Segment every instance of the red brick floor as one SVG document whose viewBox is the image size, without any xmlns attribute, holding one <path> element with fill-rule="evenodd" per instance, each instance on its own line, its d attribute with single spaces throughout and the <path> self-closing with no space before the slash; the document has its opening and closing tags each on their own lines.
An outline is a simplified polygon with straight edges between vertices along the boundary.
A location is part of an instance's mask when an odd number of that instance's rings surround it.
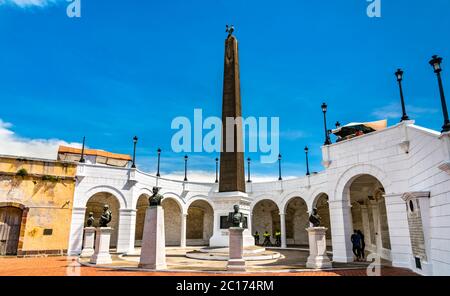
<svg viewBox="0 0 450 296">
<path fill-rule="evenodd" d="M 63 276 L 67 275 L 94 276 L 170 276 L 174 275 L 179 276 L 212 276 L 216 275 L 225 276 L 237 276 L 241 275 L 250 276 L 254 275 L 261 276 L 366 276 L 366 269 L 341 270 L 333 271 L 319 271 L 287 273 L 247 273 L 243 274 L 221 273 L 163 272 L 151 272 L 129 271 L 124 271 L 105 268 L 97 268 L 81 266 L 78 264 L 75 257 L 47 257 L 25 258 L 8 258 L 4 257 L 0 259 L 0 276 Z M 387 276 L 412 276 L 417 274 L 404 269 L 387 267 L 383 267 L 382 271 L 382 275 Z"/>
</svg>

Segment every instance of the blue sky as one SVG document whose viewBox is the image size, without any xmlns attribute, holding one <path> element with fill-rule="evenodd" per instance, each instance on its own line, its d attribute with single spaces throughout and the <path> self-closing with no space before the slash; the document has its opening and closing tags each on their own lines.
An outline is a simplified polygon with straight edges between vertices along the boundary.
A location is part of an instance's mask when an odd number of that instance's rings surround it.
<svg viewBox="0 0 450 296">
<path fill-rule="evenodd" d="M 10 141 L 39 143 L 44 150 L 46 144 L 80 142 L 85 134 L 89 147 L 124 153 L 132 153 L 132 136 L 139 135 L 138 166 L 150 172 L 155 172 L 155 151 L 160 146 L 163 150 L 162 169 L 165 174 L 175 174 L 183 169 L 183 154 L 171 153 L 170 141 L 174 132 L 170 127 L 172 119 L 178 116 L 192 117 L 194 108 L 202 108 L 205 116 L 220 116 L 221 105 L 225 24 L 235 24 L 240 47 L 241 87 L 244 116 L 275 116 L 280 118 L 280 149 L 283 156 L 283 174 L 287 176 L 303 175 L 305 171 L 303 146 L 310 145 L 312 171 L 320 171 L 321 145 L 324 139 L 320 105 L 324 100 L 329 104 L 328 120 L 330 127 L 338 120 L 342 123 L 389 118 L 389 125 L 397 123 L 400 117 L 399 95 L 394 73 L 399 66 L 405 70 L 404 88 L 408 113 L 418 124 L 439 131 L 443 121 L 435 75 L 427 62 L 434 53 L 444 57 L 444 85 L 450 98 L 450 67 L 450 41 L 448 37 L 450 2 L 446 0 L 415 1 L 409 0 L 382 0 L 382 18 L 369 18 L 366 13 L 367 0 L 278 1 L 200 1 L 82 0 L 82 18 L 67 18 L 66 12 L 67 1 L 23 0 L 0 0 L 0 140 L 0 153 L 11 148 Z M 189 168 L 200 174 L 214 170 L 215 154 L 192 153 Z M 257 176 L 277 176 L 277 165 L 254 163 L 253 170 Z M 12 152 L 21 154 L 19 147 Z M 35 5 L 22 6 L 28 2 Z"/>
</svg>

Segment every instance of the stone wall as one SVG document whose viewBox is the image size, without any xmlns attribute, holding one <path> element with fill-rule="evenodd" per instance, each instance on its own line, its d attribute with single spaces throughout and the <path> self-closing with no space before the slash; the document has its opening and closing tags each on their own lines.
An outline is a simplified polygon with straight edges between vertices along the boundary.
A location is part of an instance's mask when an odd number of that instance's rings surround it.
<svg viewBox="0 0 450 296">
<path fill-rule="evenodd" d="M 71 163 L 38 160 L 34 159 L 20 159 L 9 157 L 0 157 L 0 207 L 12 204 L 23 207 L 25 215 L 22 219 L 18 250 L 19 255 L 31 255 L 43 253 L 52 254 L 61 254 L 67 251 L 74 195 L 76 166 Z M 26 175 L 18 176 L 17 174 L 22 168 Z"/>
<path fill-rule="evenodd" d="M 209 240 L 213 233 L 213 221 L 214 217 L 212 208 L 204 201 L 199 200 L 191 204 L 188 210 L 187 222 L 186 231 L 186 237 L 188 241 L 188 244 L 195 245 L 205 245 L 209 244 Z"/>
<path fill-rule="evenodd" d="M 169 246 L 179 246 L 181 241 L 181 210 L 177 203 L 173 199 L 169 199 L 165 198 L 162 203 L 164 210 L 165 235 L 166 245 Z"/>
<path fill-rule="evenodd" d="M 267 200 L 263 200 L 258 203 L 253 209 L 252 218 L 252 229 L 253 233 L 257 231 L 260 233 L 261 241 L 263 240 L 262 234 L 267 230 L 271 235 L 274 243 L 274 237 L 275 231 L 280 229 L 280 223 L 279 210 L 277 206 L 273 201 Z"/>
<path fill-rule="evenodd" d="M 288 204 L 286 210 L 286 236 L 288 244 L 301 245 L 308 245 L 309 241 L 308 234 L 306 230 L 309 226 L 309 215 L 307 211 L 307 206 L 304 200 L 298 197 L 291 200 Z"/>
</svg>

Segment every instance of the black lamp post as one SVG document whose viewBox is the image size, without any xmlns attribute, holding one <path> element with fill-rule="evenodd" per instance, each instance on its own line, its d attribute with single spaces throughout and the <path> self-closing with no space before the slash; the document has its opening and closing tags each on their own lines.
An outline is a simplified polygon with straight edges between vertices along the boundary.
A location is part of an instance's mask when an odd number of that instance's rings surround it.
<svg viewBox="0 0 450 296">
<path fill-rule="evenodd" d="M 217 158 L 215 159 L 216 169 L 216 176 L 215 183 L 216 183 L 220 182 L 218 180 L 218 170 L 219 162 L 219 158 Z"/>
<path fill-rule="evenodd" d="M 308 156 L 309 148 L 306 146 L 305 145 L 304 152 L 305 150 L 306 162 L 306 166 L 307 170 L 306 175 L 308 176 L 310 175 L 309 166 L 309 161 Z"/>
<path fill-rule="evenodd" d="M 247 168 L 248 170 L 248 178 L 247 182 L 249 183 L 253 182 L 251 180 L 251 174 L 250 167 L 251 163 L 251 159 L 250 156 L 247 160 L 248 164 Z"/>
<path fill-rule="evenodd" d="M 84 155 L 85 147 L 85 135 L 83 138 L 82 147 L 81 156 L 79 162 L 81 163 L 85 163 Z"/>
<path fill-rule="evenodd" d="M 323 103 L 321 107 L 323 112 L 324 118 L 324 124 L 325 136 L 325 140 L 324 145 L 328 145 L 332 144 L 330 139 L 329 132 L 328 132 L 326 119 L 327 105 L 326 103 Z"/>
<path fill-rule="evenodd" d="M 188 156 L 186 155 L 184 156 L 185 166 L 185 176 L 184 180 L 185 182 L 188 181 L 187 176 L 187 166 Z"/>
<path fill-rule="evenodd" d="M 133 139 L 134 148 L 133 149 L 133 155 L 132 164 L 131 168 L 136 168 L 135 160 L 136 156 L 136 145 L 138 141 L 138 137 L 136 135 Z"/>
<path fill-rule="evenodd" d="M 281 173 L 281 161 L 282 157 L 280 153 L 278 156 L 279 172 L 279 176 L 278 180 L 280 181 L 282 180 Z"/>
<path fill-rule="evenodd" d="M 404 72 L 400 69 L 398 69 L 395 74 L 399 85 L 400 95 L 401 99 L 402 115 L 401 122 L 408 120 L 409 120 L 409 118 L 406 113 L 406 111 L 404 99 L 402 84 L 403 76 Z"/>
<path fill-rule="evenodd" d="M 434 72 L 436 73 L 438 80 L 440 95 L 443 112 L 444 120 L 444 124 L 442 128 L 442 133 L 450 131 L 450 122 L 445 98 L 442 80 L 441 75 L 442 70 L 441 65 L 443 59 L 442 58 L 437 56 L 438 55 L 434 55 L 429 63 L 433 66 Z"/>
<path fill-rule="evenodd" d="M 157 151 L 158 156 L 157 163 L 157 172 L 156 176 L 159 177 L 160 177 L 160 158 L 162 150 L 159 147 Z"/>
</svg>

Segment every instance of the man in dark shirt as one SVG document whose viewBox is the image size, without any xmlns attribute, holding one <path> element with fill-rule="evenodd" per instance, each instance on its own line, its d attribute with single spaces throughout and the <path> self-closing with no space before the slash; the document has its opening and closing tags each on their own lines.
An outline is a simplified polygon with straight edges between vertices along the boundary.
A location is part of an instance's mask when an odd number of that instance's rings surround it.
<svg viewBox="0 0 450 296">
<path fill-rule="evenodd" d="M 361 238 L 358 233 L 357 230 L 354 230 L 354 232 L 351 237 L 351 240 L 353 247 L 352 249 L 354 254 L 356 257 L 356 261 L 359 261 L 360 259 L 361 242 Z"/>
<path fill-rule="evenodd" d="M 364 234 L 360 231 L 362 230 L 358 230 L 358 234 L 360 237 L 360 244 L 361 242 L 360 251 L 360 256 L 364 261 L 365 257 L 365 239 Z"/>
</svg>

